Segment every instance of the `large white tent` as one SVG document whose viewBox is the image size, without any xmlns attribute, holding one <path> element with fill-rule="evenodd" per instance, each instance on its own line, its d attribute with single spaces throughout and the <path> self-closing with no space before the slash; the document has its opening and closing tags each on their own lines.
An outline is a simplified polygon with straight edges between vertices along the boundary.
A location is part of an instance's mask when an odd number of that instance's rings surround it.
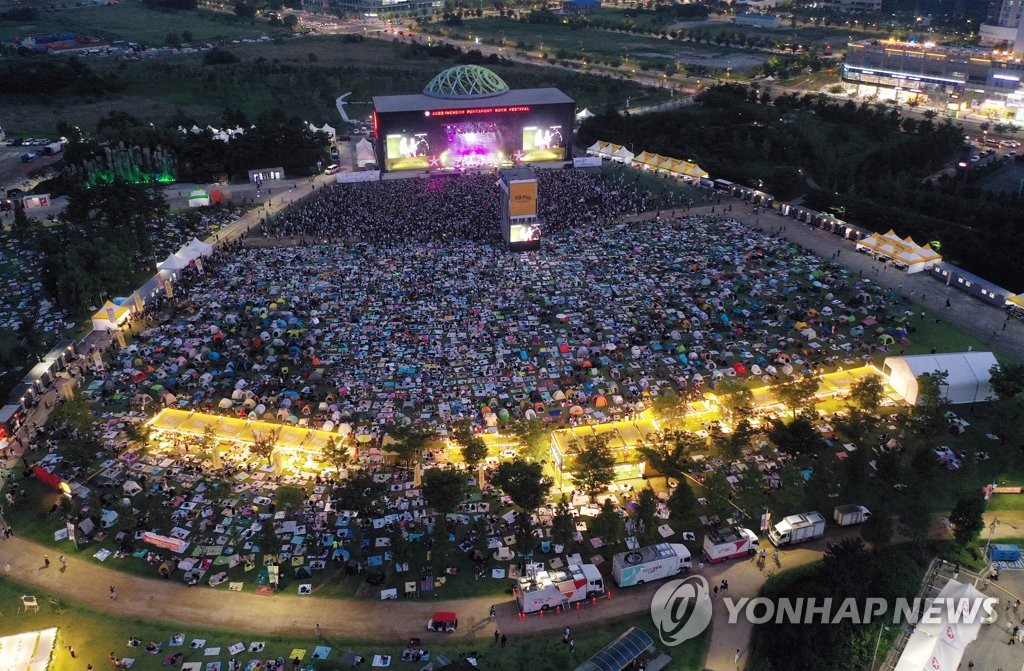
<svg viewBox="0 0 1024 671">
<path fill-rule="evenodd" d="M 361 138 L 356 145 L 356 163 L 357 167 L 364 167 L 374 165 L 376 160 L 373 144 L 365 138 Z"/>
<path fill-rule="evenodd" d="M 194 238 L 177 253 L 182 256 L 184 250 L 189 250 L 199 256 L 210 256 L 213 252 L 213 246 L 196 238 Z"/>
<path fill-rule="evenodd" d="M 978 402 L 989 400 L 993 395 L 989 382 L 991 368 L 998 364 L 992 352 L 961 352 L 942 354 L 887 357 L 883 363 L 883 370 L 889 377 L 889 385 L 905 400 L 912 405 L 917 405 L 919 397 L 918 377 L 924 373 L 948 372 L 946 385 L 942 390 L 944 401 L 953 404 Z"/>
<path fill-rule="evenodd" d="M 950 579 L 937 596 L 939 617 L 928 618 L 918 623 L 906 644 L 893 671 L 955 671 L 959 668 L 966 647 L 978 637 L 983 619 L 987 614 L 982 607 L 972 612 L 965 605 L 969 603 L 976 604 L 987 596 L 971 585 Z M 958 609 L 963 602 L 965 609 L 954 615 L 947 612 L 945 604 L 955 604 Z"/>
<path fill-rule="evenodd" d="M 891 228 L 886 234 L 873 233 L 857 242 L 855 247 L 859 250 L 866 250 L 874 254 L 891 260 L 906 266 L 906 273 L 911 274 L 925 270 L 942 261 L 942 257 L 928 244 L 921 246 L 914 242 L 910 237 L 900 238 Z"/>
<path fill-rule="evenodd" d="M 57 627 L 52 627 L 45 629 L 28 631 L 11 635 L 0 637 L 0 667 L 7 671 L 46 671 L 51 665 L 51 660 L 57 637 Z"/>
</svg>

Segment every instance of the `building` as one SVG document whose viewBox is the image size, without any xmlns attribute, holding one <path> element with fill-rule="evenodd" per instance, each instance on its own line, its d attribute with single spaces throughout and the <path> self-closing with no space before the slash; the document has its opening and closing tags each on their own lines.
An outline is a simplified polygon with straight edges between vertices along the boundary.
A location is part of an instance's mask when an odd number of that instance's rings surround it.
<svg viewBox="0 0 1024 671">
<path fill-rule="evenodd" d="M 1023 3 L 1019 0 L 996 0 L 990 4 L 988 18 L 979 26 L 979 35 L 981 44 L 1008 50 L 1017 54 L 1024 52 L 1024 26 L 1021 21 Z"/>
<path fill-rule="evenodd" d="M 1013 294 L 1009 291 L 995 284 L 977 276 L 950 263 L 942 262 L 931 267 L 932 274 L 946 285 L 963 291 L 981 300 L 997 307 L 1004 307 Z"/>
<path fill-rule="evenodd" d="M 421 94 L 373 97 L 374 137 L 378 156 L 384 158 L 380 168 L 386 172 L 407 170 L 456 171 L 567 161 L 570 157 L 576 103 L 557 88 L 511 89 L 495 72 L 476 65 L 461 65 L 441 72 L 429 82 Z"/>
<path fill-rule="evenodd" d="M 856 94 L 903 102 L 913 100 L 945 108 L 954 114 L 971 107 L 984 108 L 1000 116 L 1024 120 L 1024 64 L 1012 54 L 978 48 L 944 47 L 929 43 L 918 43 L 887 40 L 866 40 L 849 44 L 842 79 L 853 85 Z"/>
<path fill-rule="evenodd" d="M 428 15 L 435 9 L 443 9 L 444 5 L 443 0 L 328 0 L 331 10 L 343 16 L 357 18 L 384 18 L 389 15 L 407 14 Z"/>
</svg>

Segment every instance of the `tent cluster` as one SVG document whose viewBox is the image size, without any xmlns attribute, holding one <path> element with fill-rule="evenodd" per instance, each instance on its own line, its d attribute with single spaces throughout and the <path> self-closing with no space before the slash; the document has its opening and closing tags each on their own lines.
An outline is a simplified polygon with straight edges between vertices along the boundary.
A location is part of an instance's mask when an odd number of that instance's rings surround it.
<svg viewBox="0 0 1024 671">
<path fill-rule="evenodd" d="M 212 255 L 213 251 L 212 245 L 193 238 L 191 241 L 169 256 L 157 266 L 158 273 L 165 279 L 172 279 L 180 275 L 181 270 L 191 265 L 197 266 L 196 260 Z"/>
<path fill-rule="evenodd" d="M 929 268 L 943 259 L 929 244 L 921 246 L 914 242 L 909 236 L 901 239 L 891 228 L 886 234 L 873 233 L 857 242 L 855 249 L 888 259 L 904 267 L 908 274 L 920 272 Z"/>
<path fill-rule="evenodd" d="M 326 122 L 322 127 L 318 127 L 314 124 L 310 123 L 307 128 L 312 132 L 320 132 L 324 133 L 333 140 L 336 136 L 336 129 L 328 124 Z"/>
<path fill-rule="evenodd" d="M 246 133 L 245 129 L 240 126 L 236 126 L 236 128 L 217 129 L 210 125 L 203 129 L 194 124 L 189 130 L 181 126 L 178 127 L 179 133 L 186 134 L 190 133 L 195 134 L 200 134 L 204 132 L 208 132 L 212 135 L 213 139 L 219 140 L 224 142 L 228 142 L 236 136 Z M 249 127 L 254 129 L 255 125 Z"/>
<path fill-rule="evenodd" d="M 663 156 L 644 151 L 633 159 L 633 165 L 645 170 L 666 173 L 676 177 L 693 180 L 698 180 L 702 178 L 708 178 L 709 174 L 698 165 L 692 162 Z"/>
<path fill-rule="evenodd" d="M 693 162 L 663 156 L 645 151 L 637 155 L 620 145 L 599 141 L 587 148 L 587 154 L 629 165 L 645 170 L 657 172 L 688 180 L 698 180 L 702 178 L 708 178 L 709 174 Z"/>
</svg>

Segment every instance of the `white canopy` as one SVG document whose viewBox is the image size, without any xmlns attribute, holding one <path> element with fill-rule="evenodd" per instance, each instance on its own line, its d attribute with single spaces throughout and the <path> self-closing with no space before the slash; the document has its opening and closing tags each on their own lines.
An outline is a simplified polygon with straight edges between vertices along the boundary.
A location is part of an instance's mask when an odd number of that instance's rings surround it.
<svg viewBox="0 0 1024 671">
<path fill-rule="evenodd" d="M 210 256 L 213 252 L 213 246 L 194 237 L 183 249 L 188 249 L 194 251 L 200 256 Z"/>
<path fill-rule="evenodd" d="M 983 618 L 988 614 L 979 604 L 986 596 L 971 585 L 951 580 L 939 592 L 936 612 L 940 616 L 928 618 L 918 624 L 907 642 L 894 671 L 955 671 L 959 668 L 965 648 L 978 637 Z M 956 609 L 955 615 L 947 610 L 947 604 Z"/>
<path fill-rule="evenodd" d="M 912 405 L 916 405 L 919 399 L 918 378 L 921 374 L 948 371 L 947 383 L 942 391 L 945 402 L 953 404 L 978 402 L 988 400 L 994 395 L 989 384 L 990 376 L 989 370 L 998 364 L 992 352 L 962 352 L 958 353 L 888 357 L 884 360 L 883 369 L 889 376 L 889 385 L 905 400 Z"/>
<path fill-rule="evenodd" d="M 589 109 L 585 108 L 579 112 L 575 115 L 576 121 L 582 121 L 591 118 L 595 116 Z"/>
<path fill-rule="evenodd" d="M 190 259 L 180 256 L 180 250 L 179 252 L 168 256 L 166 259 L 157 266 L 158 270 L 163 270 L 176 271 L 188 266 Z"/>
<path fill-rule="evenodd" d="M 361 138 L 356 145 L 356 163 L 358 167 L 362 167 L 375 164 L 376 160 L 373 144 L 365 138 Z"/>
</svg>

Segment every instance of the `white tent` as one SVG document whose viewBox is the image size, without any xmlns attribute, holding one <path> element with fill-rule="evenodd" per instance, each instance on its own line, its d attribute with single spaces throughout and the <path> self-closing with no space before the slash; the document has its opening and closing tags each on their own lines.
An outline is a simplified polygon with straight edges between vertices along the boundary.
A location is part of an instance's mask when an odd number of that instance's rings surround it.
<svg viewBox="0 0 1024 671">
<path fill-rule="evenodd" d="M 585 108 L 575 115 L 576 121 L 582 121 L 591 118 L 595 116 L 589 109 Z"/>
<path fill-rule="evenodd" d="M 955 671 L 959 668 L 966 647 L 977 638 L 986 610 L 978 605 L 986 596 L 971 585 L 949 580 L 938 594 L 935 613 L 919 622 L 907 642 L 894 671 Z"/>
<path fill-rule="evenodd" d="M 187 267 L 190 259 L 180 256 L 180 250 L 179 252 L 168 256 L 166 259 L 157 266 L 158 270 L 165 270 L 175 272 Z"/>
<path fill-rule="evenodd" d="M 376 160 L 373 144 L 365 138 L 361 138 L 356 145 L 356 163 L 357 167 L 364 167 L 374 165 Z"/>
<path fill-rule="evenodd" d="M 210 256 L 213 252 L 213 246 L 194 237 L 185 247 L 184 249 L 188 249 L 195 252 L 200 256 Z"/>
<path fill-rule="evenodd" d="M 631 163 L 634 157 L 633 153 L 623 146 L 619 146 L 612 154 L 612 160 L 616 162 L 622 163 L 627 165 Z"/>
<path fill-rule="evenodd" d="M 204 207 L 210 205 L 210 194 L 205 190 L 201 189 L 197 189 L 189 192 L 188 201 L 189 207 Z"/>
<path fill-rule="evenodd" d="M 917 405 L 919 398 L 919 392 L 917 378 L 924 373 L 948 372 L 947 383 L 942 391 L 945 402 L 953 404 L 985 401 L 994 395 L 989 384 L 990 376 L 989 370 L 998 363 L 991 352 L 961 352 L 944 354 L 888 357 L 883 361 L 883 370 L 888 376 L 890 386 L 905 400 L 912 405 Z"/>
</svg>

